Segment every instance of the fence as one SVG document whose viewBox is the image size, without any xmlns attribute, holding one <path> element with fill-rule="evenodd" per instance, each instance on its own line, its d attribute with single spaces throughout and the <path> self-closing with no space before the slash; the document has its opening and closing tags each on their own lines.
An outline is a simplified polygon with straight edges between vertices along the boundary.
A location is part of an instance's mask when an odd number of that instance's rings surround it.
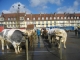
<svg viewBox="0 0 80 60">
<path fill-rule="evenodd" d="M 47 29 L 58 28 L 63 29 L 68 31 L 72 31 L 76 29 L 75 28 L 74 26 L 67 26 L 63 27 L 57 26 L 53 26 L 51 27 L 47 27 Z"/>
</svg>

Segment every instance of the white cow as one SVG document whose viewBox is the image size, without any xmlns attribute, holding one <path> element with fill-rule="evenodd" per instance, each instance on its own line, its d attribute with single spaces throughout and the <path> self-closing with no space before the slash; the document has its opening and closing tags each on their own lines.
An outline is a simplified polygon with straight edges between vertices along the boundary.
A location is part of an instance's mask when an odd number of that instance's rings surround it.
<svg viewBox="0 0 80 60">
<path fill-rule="evenodd" d="M 65 30 L 63 29 L 56 28 L 49 30 L 48 34 L 49 32 L 50 36 L 52 36 L 52 40 L 53 42 L 57 40 L 58 42 L 60 35 L 62 38 L 61 37 L 61 42 L 63 42 L 64 46 L 65 49 L 66 47 L 67 34 Z M 58 47 L 59 49 L 60 47 L 60 43 Z"/>
<path fill-rule="evenodd" d="M 52 29 L 49 29 L 48 32 L 48 39 L 50 43 L 53 43 L 55 40 L 52 38 L 54 34 L 54 31 L 56 28 Z"/>
<path fill-rule="evenodd" d="M 24 36 L 26 36 L 24 33 L 19 30 L 11 29 L 9 30 L 5 29 L 0 33 L 2 33 L 1 38 L 2 39 L 3 39 L 2 41 L 1 39 L 2 45 L 2 50 L 4 50 L 4 40 L 8 42 L 10 42 L 13 46 L 15 50 L 16 55 L 17 54 L 20 53 L 21 50 L 20 45 L 21 41 L 22 42 Z M 7 49 L 9 49 L 8 45 L 7 44 Z"/>
</svg>

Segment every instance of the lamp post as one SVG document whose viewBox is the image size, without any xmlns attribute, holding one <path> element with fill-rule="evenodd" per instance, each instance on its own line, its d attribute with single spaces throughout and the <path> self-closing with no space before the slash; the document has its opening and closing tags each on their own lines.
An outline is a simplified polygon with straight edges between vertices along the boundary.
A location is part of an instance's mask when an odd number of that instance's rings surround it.
<svg viewBox="0 0 80 60">
<path fill-rule="evenodd" d="M 24 20 L 24 24 L 26 30 L 27 25 L 26 27 L 26 11 L 25 13 Z"/>
<path fill-rule="evenodd" d="M 25 9 L 24 18 L 24 27 L 26 30 L 27 25 L 26 18 L 26 11 Z M 25 6 L 22 8 L 26 9 Z"/>
<path fill-rule="evenodd" d="M 20 4 L 18 4 L 18 8 L 17 15 L 17 23 L 16 21 L 17 25 L 17 28 L 20 28 L 20 21 L 19 14 Z"/>
<path fill-rule="evenodd" d="M 16 16 L 16 28 L 20 28 L 20 21 L 19 14 L 20 4 L 18 4 L 18 8 Z M 13 6 L 12 6 L 13 8 L 15 7 Z"/>
</svg>

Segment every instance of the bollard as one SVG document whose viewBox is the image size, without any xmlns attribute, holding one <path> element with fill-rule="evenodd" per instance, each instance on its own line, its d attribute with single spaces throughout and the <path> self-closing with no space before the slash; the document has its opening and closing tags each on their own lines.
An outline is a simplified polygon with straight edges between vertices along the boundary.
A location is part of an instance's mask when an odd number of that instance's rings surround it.
<svg viewBox="0 0 80 60">
<path fill-rule="evenodd" d="M 62 59 L 62 47 L 61 38 L 63 37 L 59 36 L 60 46 L 60 59 Z"/>
<path fill-rule="evenodd" d="M 26 60 L 28 60 L 28 36 L 26 39 Z"/>
</svg>

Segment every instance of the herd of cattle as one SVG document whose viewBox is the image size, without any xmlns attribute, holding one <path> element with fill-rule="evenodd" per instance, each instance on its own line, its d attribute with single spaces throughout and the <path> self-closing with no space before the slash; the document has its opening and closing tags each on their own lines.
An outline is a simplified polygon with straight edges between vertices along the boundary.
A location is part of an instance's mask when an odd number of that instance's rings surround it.
<svg viewBox="0 0 80 60">
<path fill-rule="evenodd" d="M 9 49 L 8 43 L 11 43 L 13 46 L 15 50 L 16 55 L 17 54 L 20 53 L 22 49 L 20 45 L 21 43 L 22 42 L 26 40 L 26 37 L 28 37 L 30 47 L 33 47 L 34 41 L 35 43 L 37 39 L 37 35 L 36 30 L 32 29 L 34 30 L 29 30 L 23 29 L 25 30 L 15 29 L 4 29 L 4 31 L 3 29 L 1 33 L 0 31 L 0 39 L 2 47 L 2 50 L 4 50 L 4 46 L 5 42 L 7 42 L 6 45 L 7 49 Z M 62 43 L 63 41 L 64 47 L 65 49 L 66 47 L 67 33 L 65 30 L 57 28 L 53 28 L 55 29 L 51 29 L 47 31 L 47 30 L 42 29 L 41 32 L 44 36 L 46 34 L 48 37 L 49 42 L 52 43 L 57 42 L 58 41 L 60 36 L 62 37 L 61 40 Z M 58 43 L 59 46 L 57 47 L 60 48 L 60 44 Z M 44 32 L 45 32 L 45 33 L 44 34 Z"/>
</svg>

